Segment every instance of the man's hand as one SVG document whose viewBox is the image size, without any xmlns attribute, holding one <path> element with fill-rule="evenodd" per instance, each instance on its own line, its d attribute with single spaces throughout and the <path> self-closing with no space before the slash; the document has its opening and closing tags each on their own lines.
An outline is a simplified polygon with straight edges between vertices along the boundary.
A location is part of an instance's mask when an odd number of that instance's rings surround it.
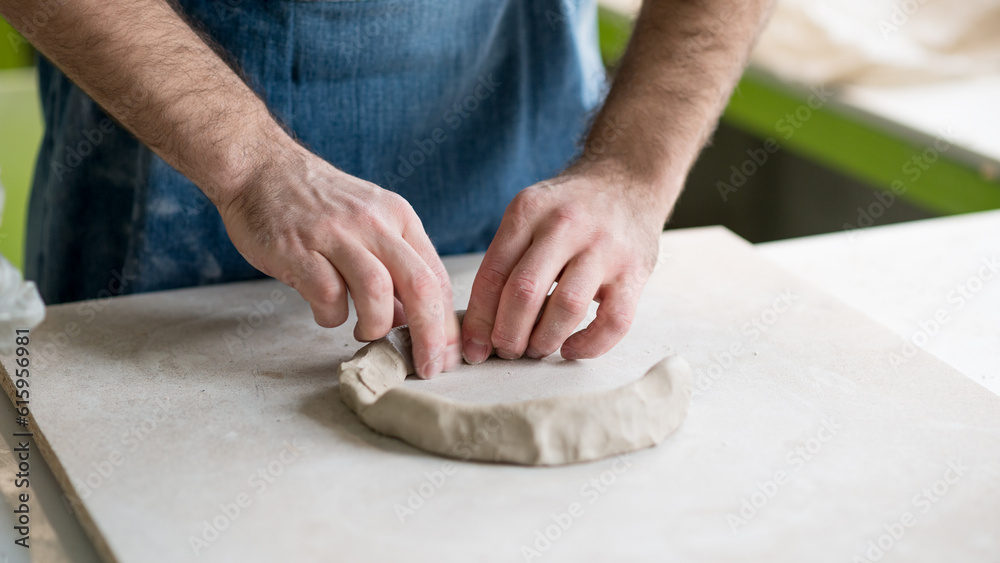
<svg viewBox="0 0 1000 563">
<path fill-rule="evenodd" d="M 348 292 L 353 297 L 358 319 L 353 336 L 363 342 L 383 337 L 393 326 L 409 322 L 413 341 L 414 364 L 420 377 L 429 378 L 459 362 L 458 326 L 454 311 L 449 277 L 413 209 L 401 196 L 344 173 L 292 142 L 284 148 L 275 150 L 276 160 L 264 166 L 246 185 L 228 194 L 217 204 L 230 237 L 245 258 L 257 268 L 296 289 L 310 303 L 316 322 L 325 327 L 339 326 L 348 319 Z"/>
<path fill-rule="evenodd" d="M 468 363 L 482 363 L 493 351 L 502 358 L 513 359 L 524 355 L 539 359 L 560 349 L 565 359 L 592 358 L 606 353 L 626 335 L 634 317 L 639 296 L 654 266 L 658 253 L 658 242 L 665 218 L 660 206 L 629 185 L 625 175 L 578 169 L 521 191 L 508 207 L 497 234 L 487 252 L 473 284 L 470 302 L 463 326 L 463 353 Z M 593 300 L 599 302 L 596 319 L 585 329 L 573 335 L 573 331 L 584 319 Z M 558 280 L 558 285 L 546 302 L 550 286 Z"/>
<path fill-rule="evenodd" d="M 156 153 L 199 186 L 218 207 L 234 244 L 253 265 L 297 289 L 310 302 L 318 324 L 335 327 L 347 320 L 347 293 L 354 297 L 359 319 L 354 335 L 361 341 L 382 337 L 394 323 L 403 322 L 402 308 L 412 327 L 414 362 L 419 376 L 430 377 L 458 361 L 458 330 L 452 307 L 450 283 L 438 257 L 410 206 L 396 195 L 344 173 L 297 145 L 272 117 L 264 103 L 197 33 L 175 11 L 172 3 L 162 0 L 75 0 L 59 3 L 53 11 L 31 2 L 0 0 L 0 13 L 17 29 L 31 32 L 26 37 L 98 103 Z M 44 12 L 47 25 L 32 24 Z"/>
<path fill-rule="evenodd" d="M 530 187 L 518 195 L 508 209 L 475 280 L 463 330 L 463 353 L 468 363 L 480 363 L 494 350 L 501 358 L 544 357 L 560 347 L 566 359 L 595 357 L 606 352 L 620 340 L 631 325 L 640 293 L 654 265 L 659 234 L 679 194 L 689 168 L 709 136 L 745 64 L 752 45 L 765 20 L 772 0 L 725 1 L 645 0 L 634 33 L 606 100 L 591 130 L 581 160 L 556 179 Z M 579 334 L 569 336 L 583 318 L 592 299 L 600 302 L 596 320 Z M 542 311 L 551 284 L 558 279 L 558 285 Z"/>
</svg>

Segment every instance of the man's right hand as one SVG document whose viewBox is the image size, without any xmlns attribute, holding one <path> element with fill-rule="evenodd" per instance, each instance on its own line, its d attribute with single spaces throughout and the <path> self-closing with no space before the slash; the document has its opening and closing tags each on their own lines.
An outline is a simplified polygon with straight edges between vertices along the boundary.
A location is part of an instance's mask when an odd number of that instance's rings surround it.
<svg viewBox="0 0 1000 563">
<path fill-rule="evenodd" d="M 51 6 L 15 0 L 0 0 L 0 13 L 98 103 L 158 155 L 191 180 L 218 206 L 232 241 L 252 265 L 297 289 L 310 303 L 318 324 L 337 327 L 348 319 L 347 292 L 354 297 L 359 320 L 354 335 L 360 340 L 378 339 L 405 316 L 412 328 L 414 360 L 418 375 L 427 378 L 459 362 L 458 330 L 447 273 L 411 207 L 399 196 L 340 171 L 294 142 L 272 117 L 265 104 L 174 10 L 173 3 L 156 0 L 71 0 Z M 42 14 L 47 25 L 34 24 Z"/>
<path fill-rule="evenodd" d="M 231 240 L 244 257 L 256 268 L 296 289 L 310 303 L 316 322 L 325 327 L 339 326 L 348 319 L 348 292 L 354 299 L 358 320 L 353 335 L 362 342 L 384 337 L 393 326 L 409 322 L 413 343 L 414 364 L 420 377 L 429 378 L 456 365 L 460 359 L 459 330 L 454 311 L 449 277 L 414 210 L 401 196 L 343 172 L 298 145 L 289 142 L 236 189 L 220 198 L 217 204 Z"/>
</svg>

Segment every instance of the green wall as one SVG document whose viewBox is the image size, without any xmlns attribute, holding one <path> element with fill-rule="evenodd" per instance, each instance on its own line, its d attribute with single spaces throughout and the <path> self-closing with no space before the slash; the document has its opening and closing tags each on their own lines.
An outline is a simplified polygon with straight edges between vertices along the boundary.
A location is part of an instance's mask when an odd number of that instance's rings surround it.
<svg viewBox="0 0 1000 563">
<path fill-rule="evenodd" d="M 4 186 L 6 195 L 0 227 L 0 252 L 12 263 L 20 268 L 23 262 L 23 248 L 26 207 L 36 155 L 42 134 L 42 122 L 34 69 L 30 68 L 0 70 L 0 182 Z"/>
<path fill-rule="evenodd" d="M 7 22 L 0 18 L 0 69 L 13 68 L 33 65 L 34 51 L 17 32 L 13 30 Z"/>
<path fill-rule="evenodd" d="M 33 64 L 34 52 L 6 22 L 0 19 L 0 180 L 5 190 L 5 200 L 0 228 L 0 253 L 18 267 L 22 267 L 26 205 L 37 151 L 42 133 L 42 123 Z"/>
</svg>

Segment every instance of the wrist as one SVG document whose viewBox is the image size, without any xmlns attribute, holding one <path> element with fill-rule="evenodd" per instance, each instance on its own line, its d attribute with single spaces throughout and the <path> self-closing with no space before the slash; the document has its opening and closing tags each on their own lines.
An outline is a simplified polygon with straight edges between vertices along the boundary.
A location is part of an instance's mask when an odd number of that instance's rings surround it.
<svg viewBox="0 0 1000 563">
<path fill-rule="evenodd" d="M 562 174 L 588 178 L 597 185 L 609 187 L 619 192 L 624 202 L 631 206 L 638 214 L 651 217 L 662 228 L 683 187 L 684 174 L 678 173 L 665 166 L 652 166 L 647 163 L 636 163 L 634 158 L 609 152 L 594 158 L 587 158 L 587 151 Z"/>
<path fill-rule="evenodd" d="M 216 157 L 214 166 L 209 166 L 202 190 L 217 207 L 225 206 L 248 188 L 261 182 L 279 168 L 287 168 L 289 161 L 299 158 L 304 148 L 296 142 L 273 118 L 265 109 L 254 118 L 249 120 L 232 136 L 233 142 L 224 143 Z"/>
</svg>

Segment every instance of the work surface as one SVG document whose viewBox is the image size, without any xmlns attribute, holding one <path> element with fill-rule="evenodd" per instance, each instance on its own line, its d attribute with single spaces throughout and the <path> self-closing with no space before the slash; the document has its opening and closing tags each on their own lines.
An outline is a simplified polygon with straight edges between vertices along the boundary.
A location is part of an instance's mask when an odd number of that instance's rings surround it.
<svg viewBox="0 0 1000 563">
<path fill-rule="evenodd" d="M 366 430 L 339 401 L 334 368 L 357 349 L 349 325 L 330 331 L 315 328 L 307 304 L 275 282 L 257 282 L 114 299 L 100 310 L 74 305 L 50 308 L 47 321 L 33 333 L 32 408 L 35 432 L 57 477 L 83 501 L 76 508 L 103 556 L 124 561 L 418 560 L 503 561 L 711 560 L 716 561 L 842 561 L 884 553 L 883 561 L 993 561 L 1000 544 L 1000 399 L 926 352 L 905 353 L 905 341 L 848 306 L 769 263 L 744 242 L 718 228 L 665 234 L 659 267 L 644 294 L 639 316 L 627 339 L 605 358 L 585 362 L 492 360 L 484 366 L 462 368 L 432 381 L 406 384 L 463 400 L 496 401 L 610 388 L 636 378 L 669 351 L 680 353 L 693 365 L 697 381 L 689 417 L 680 431 L 659 447 L 618 459 L 558 468 L 531 468 L 445 461 Z M 448 260 L 462 306 L 478 257 Z"/>
<path fill-rule="evenodd" d="M 757 245 L 758 252 L 791 272 L 860 310 L 906 339 L 919 345 L 1000 397 L 1000 225 L 1000 210 L 903 223 L 871 229 L 834 233 Z"/>
</svg>

